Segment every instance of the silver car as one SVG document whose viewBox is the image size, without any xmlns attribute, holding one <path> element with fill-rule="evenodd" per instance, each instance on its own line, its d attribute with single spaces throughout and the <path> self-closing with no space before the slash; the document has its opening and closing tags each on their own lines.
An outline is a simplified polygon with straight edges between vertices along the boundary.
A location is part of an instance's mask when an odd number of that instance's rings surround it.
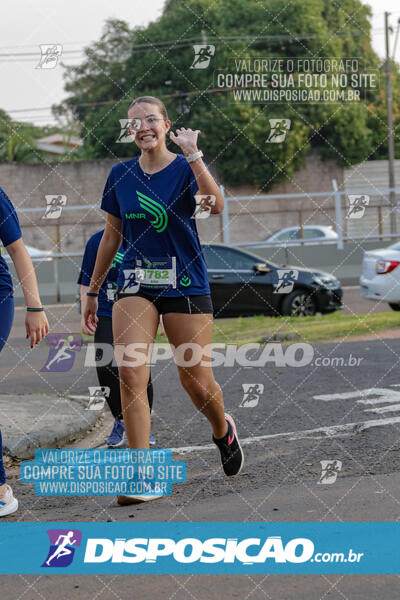
<svg viewBox="0 0 400 600">
<path fill-rule="evenodd" d="M 303 236 L 301 236 L 301 228 L 298 226 L 288 227 L 279 230 L 263 241 L 269 243 L 272 243 L 290 245 L 299 245 L 303 241 L 308 243 L 335 242 L 338 238 L 338 234 L 333 230 L 332 226 L 304 225 L 303 228 Z"/>
</svg>

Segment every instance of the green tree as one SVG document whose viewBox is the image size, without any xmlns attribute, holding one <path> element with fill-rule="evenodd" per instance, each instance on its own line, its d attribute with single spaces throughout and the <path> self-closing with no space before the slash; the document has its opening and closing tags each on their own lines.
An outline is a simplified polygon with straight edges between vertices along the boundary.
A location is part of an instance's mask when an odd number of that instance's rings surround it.
<svg viewBox="0 0 400 600">
<path fill-rule="evenodd" d="M 10 117 L 4 110 L 0 109 L 0 162 L 22 162 L 35 163 L 45 161 L 45 155 L 37 149 L 35 140 L 59 132 L 64 134 L 66 132 L 57 126 L 47 126 L 39 127 L 33 124 L 29 123 L 13 121 Z"/>
<path fill-rule="evenodd" d="M 290 178 L 301 165 L 311 147 L 318 148 L 325 159 L 334 158 L 342 165 L 348 166 L 375 156 L 385 158 L 385 101 L 382 92 L 370 92 L 357 104 L 255 104 L 234 102 L 231 95 L 216 86 L 216 75 L 236 58 L 324 57 L 333 58 L 362 57 L 366 69 L 379 69 L 379 60 L 371 48 L 370 9 L 359 0 L 342 0 L 338 3 L 330 0 L 294 0 L 286 5 L 279 0 L 262 1 L 254 0 L 167 0 L 162 16 L 147 26 L 131 30 L 122 20 L 107 20 L 100 40 L 86 50 L 86 58 L 80 66 L 67 68 L 66 89 L 70 94 L 60 111 L 71 110 L 82 127 L 86 152 L 95 157 L 128 157 L 138 152 L 134 144 L 118 144 L 119 120 L 125 118 L 127 108 L 134 97 L 149 94 L 161 97 L 166 105 L 174 128 L 183 126 L 201 129 L 200 144 L 209 163 L 214 163 L 222 180 L 232 185 L 255 184 L 266 190 L 274 183 Z M 190 69 L 194 57 L 193 44 L 202 42 L 204 37 L 217 48 L 209 69 Z M 292 124 L 283 144 L 267 144 L 270 118 L 289 118 Z M 397 138 L 396 149 L 400 154 L 400 142 Z M 177 149 L 171 142 L 171 149 Z"/>
<path fill-rule="evenodd" d="M 10 117 L 4 110 L 0 109 L 0 148 L 7 139 L 10 131 L 11 129 L 12 122 Z"/>
</svg>

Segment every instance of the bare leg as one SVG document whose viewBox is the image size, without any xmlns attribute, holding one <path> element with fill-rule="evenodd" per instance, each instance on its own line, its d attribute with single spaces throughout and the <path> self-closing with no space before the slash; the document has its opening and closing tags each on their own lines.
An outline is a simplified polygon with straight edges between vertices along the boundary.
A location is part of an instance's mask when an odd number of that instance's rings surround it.
<svg viewBox="0 0 400 600">
<path fill-rule="evenodd" d="M 210 422 L 215 438 L 221 438 L 227 433 L 227 424 L 225 420 L 222 390 L 215 380 L 211 366 L 199 364 L 207 361 L 211 364 L 209 358 L 204 357 L 194 366 L 178 366 L 180 381 L 195 405 L 205 416 Z M 171 344 L 176 348 L 185 343 L 193 343 L 203 347 L 212 342 L 212 314 L 194 314 L 168 313 L 163 316 L 164 328 Z"/>
<path fill-rule="evenodd" d="M 147 384 L 149 379 L 150 367 L 145 364 L 137 365 L 128 365 L 129 357 L 125 354 L 124 360 L 126 364 L 119 366 L 121 397 L 123 416 L 130 448 L 137 449 L 149 449 L 150 422 L 150 412 L 147 395 Z M 121 345 L 145 343 L 147 347 L 136 351 L 147 355 L 152 346 L 156 333 L 159 321 L 159 313 L 151 302 L 141 297 L 128 297 L 115 302 L 113 309 L 113 335 L 116 355 L 120 356 Z"/>
</svg>

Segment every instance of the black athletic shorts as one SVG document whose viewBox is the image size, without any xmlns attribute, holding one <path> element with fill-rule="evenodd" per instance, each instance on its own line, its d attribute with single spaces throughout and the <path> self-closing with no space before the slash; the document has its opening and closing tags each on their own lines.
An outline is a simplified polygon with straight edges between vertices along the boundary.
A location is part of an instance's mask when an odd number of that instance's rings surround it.
<svg viewBox="0 0 400 600">
<path fill-rule="evenodd" d="M 161 315 L 168 313 L 201 314 L 206 314 L 213 313 L 213 305 L 210 295 L 195 295 L 175 297 L 163 297 L 146 294 L 140 291 L 135 293 L 122 292 L 122 286 L 118 286 L 115 297 L 115 301 L 128 297 L 141 297 L 146 299 L 153 303 L 156 308 Z"/>
</svg>

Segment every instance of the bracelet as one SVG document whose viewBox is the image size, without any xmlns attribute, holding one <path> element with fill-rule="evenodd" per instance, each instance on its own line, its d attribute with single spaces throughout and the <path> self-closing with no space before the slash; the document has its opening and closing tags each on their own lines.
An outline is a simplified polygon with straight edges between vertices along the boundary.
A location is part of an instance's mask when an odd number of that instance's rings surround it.
<svg viewBox="0 0 400 600">
<path fill-rule="evenodd" d="M 93 292 L 87 292 L 86 295 L 90 297 L 98 297 L 99 295 L 99 293 Z"/>
<path fill-rule="evenodd" d="M 187 156 L 186 155 L 186 159 L 189 163 L 194 161 L 195 160 L 204 156 L 202 151 L 200 150 L 198 151 Z"/>
<path fill-rule="evenodd" d="M 25 309 L 29 312 L 39 312 L 44 311 L 44 307 L 40 307 L 36 308 L 32 307 L 28 307 Z"/>
</svg>

